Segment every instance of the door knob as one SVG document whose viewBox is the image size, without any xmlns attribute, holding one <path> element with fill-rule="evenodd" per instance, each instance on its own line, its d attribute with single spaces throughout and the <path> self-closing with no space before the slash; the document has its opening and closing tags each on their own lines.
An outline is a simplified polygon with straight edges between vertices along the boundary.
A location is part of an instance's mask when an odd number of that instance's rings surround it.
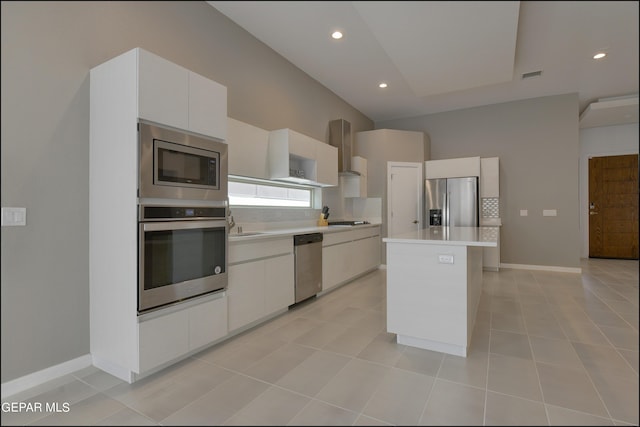
<svg viewBox="0 0 640 427">
<path fill-rule="evenodd" d="M 413 222 L 414 224 L 418 224 L 419 221 L 418 220 L 414 220 Z"/>
</svg>

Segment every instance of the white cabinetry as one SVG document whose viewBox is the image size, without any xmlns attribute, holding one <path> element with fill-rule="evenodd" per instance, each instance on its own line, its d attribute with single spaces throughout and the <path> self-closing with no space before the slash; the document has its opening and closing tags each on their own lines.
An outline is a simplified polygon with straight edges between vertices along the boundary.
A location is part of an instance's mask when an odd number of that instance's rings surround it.
<svg viewBox="0 0 640 427">
<path fill-rule="evenodd" d="M 270 132 L 269 139 L 269 158 L 270 178 L 276 180 L 283 180 L 298 183 L 322 186 L 338 186 L 338 173 L 337 169 L 338 155 L 337 148 L 289 129 L 279 129 Z"/>
<path fill-rule="evenodd" d="M 486 270 L 495 271 L 499 271 L 500 263 L 500 233 L 501 227 L 497 226 L 495 227 L 490 227 L 490 231 L 495 237 L 497 241 L 497 247 L 483 247 L 483 268 Z"/>
<path fill-rule="evenodd" d="M 380 263 L 380 226 L 375 226 L 341 232 L 325 233 L 323 240 L 323 279 L 322 290 L 326 291 L 347 282 L 360 275 L 377 268 Z"/>
<path fill-rule="evenodd" d="M 294 287 L 294 268 L 293 239 L 289 236 L 281 239 L 255 240 L 250 239 L 242 241 L 229 242 L 229 260 L 228 313 L 229 331 L 235 331 L 245 327 L 287 308 L 295 302 Z"/>
<path fill-rule="evenodd" d="M 209 301 L 155 317 L 151 319 L 140 321 L 138 325 L 139 347 L 139 371 L 144 372 L 150 370 L 209 344 L 227 335 L 227 302 L 226 297 L 224 293 L 216 295 Z"/>
<path fill-rule="evenodd" d="M 344 185 L 343 196 L 349 198 L 367 198 L 367 178 L 368 174 L 367 169 L 367 159 L 359 156 L 353 156 L 351 162 L 352 170 L 361 174 L 359 175 L 344 175 L 343 178 Z"/>
<path fill-rule="evenodd" d="M 448 178 L 461 177 L 480 176 L 481 165 L 480 161 L 480 157 L 470 157 L 466 158 L 460 158 L 425 161 L 425 179 L 440 178 Z"/>
<path fill-rule="evenodd" d="M 135 49 L 138 61 L 138 114 L 140 118 L 224 140 L 226 139 L 227 93 L 226 87 L 147 51 L 140 49 Z"/>
<path fill-rule="evenodd" d="M 234 175 L 264 179 L 270 179 L 268 156 L 269 140 L 269 131 L 254 126 L 228 117 L 227 135 L 228 151 L 228 170 L 230 175 Z"/>
<path fill-rule="evenodd" d="M 491 158 L 481 158 L 480 181 L 480 198 L 499 198 L 499 157 L 493 157 Z"/>
<path fill-rule="evenodd" d="M 227 333 L 226 298 L 213 301 L 199 299 L 183 303 L 173 308 L 160 310 L 151 318 L 139 319 L 137 313 L 137 246 L 138 226 L 137 222 L 138 140 L 137 124 L 140 119 L 221 139 L 226 138 L 226 88 L 146 51 L 136 48 L 93 68 L 90 72 L 90 277 L 90 351 L 94 365 L 130 383 L 146 371 L 176 358 L 183 357 L 194 348 L 209 344 Z M 114 176 L 114 164 L 118 172 Z"/>
<path fill-rule="evenodd" d="M 316 181 L 323 186 L 338 186 L 338 148 L 328 144 L 317 141 L 315 145 L 316 147 L 316 172 L 317 170 Z"/>
</svg>

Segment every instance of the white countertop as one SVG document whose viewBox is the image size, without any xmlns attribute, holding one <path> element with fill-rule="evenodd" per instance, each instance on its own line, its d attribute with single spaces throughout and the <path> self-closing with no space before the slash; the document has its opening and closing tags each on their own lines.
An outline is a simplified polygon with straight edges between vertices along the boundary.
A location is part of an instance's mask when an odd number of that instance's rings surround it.
<svg viewBox="0 0 640 427">
<path fill-rule="evenodd" d="M 501 226 L 501 219 L 499 218 L 480 218 L 480 226 Z"/>
<path fill-rule="evenodd" d="M 254 233 L 254 232 L 247 230 L 242 234 L 235 233 L 235 230 L 229 233 L 229 243 L 231 243 L 254 239 L 267 239 L 276 237 L 279 238 L 301 234 L 314 233 L 320 232 L 325 233 L 343 232 L 353 230 L 379 226 L 382 224 L 376 223 L 369 224 L 363 224 L 352 226 L 316 226 L 292 228 L 283 228 L 268 230 L 261 230 Z"/>
<path fill-rule="evenodd" d="M 438 245 L 471 246 L 497 247 L 497 236 L 495 232 L 495 227 L 428 227 L 419 230 L 387 237 L 382 239 L 383 242 L 390 243 L 403 243 L 422 244 Z"/>
</svg>

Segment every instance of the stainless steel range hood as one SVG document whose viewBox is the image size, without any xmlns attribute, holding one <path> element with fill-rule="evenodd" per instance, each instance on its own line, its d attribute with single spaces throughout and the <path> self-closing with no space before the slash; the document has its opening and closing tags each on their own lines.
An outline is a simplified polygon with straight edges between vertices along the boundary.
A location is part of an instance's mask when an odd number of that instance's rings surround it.
<svg viewBox="0 0 640 427">
<path fill-rule="evenodd" d="M 338 148 L 338 172 L 342 175 L 360 175 L 360 173 L 352 170 L 351 163 L 351 159 L 353 154 L 352 149 L 352 143 L 351 126 L 349 122 L 343 119 L 338 119 L 330 121 L 330 133 L 329 144 Z"/>
</svg>

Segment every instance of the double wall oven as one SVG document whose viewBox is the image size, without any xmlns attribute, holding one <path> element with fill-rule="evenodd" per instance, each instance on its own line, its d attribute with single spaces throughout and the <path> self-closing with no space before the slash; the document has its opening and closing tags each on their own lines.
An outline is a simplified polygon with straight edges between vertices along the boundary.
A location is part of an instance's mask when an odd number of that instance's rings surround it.
<svg viewBox="0 0 640 427">
<path fill-rule="evenodd" d="M 227 145 L 220 141 L 140 121 L 139 126 L 138 236 L 138 314 L 170 305 L 201 295 L 226 289 L 228 281 L 227 273 L 228 257 L 228 227 L 226 219 L 228 207 L 227 184 Z"/>
</svg>

